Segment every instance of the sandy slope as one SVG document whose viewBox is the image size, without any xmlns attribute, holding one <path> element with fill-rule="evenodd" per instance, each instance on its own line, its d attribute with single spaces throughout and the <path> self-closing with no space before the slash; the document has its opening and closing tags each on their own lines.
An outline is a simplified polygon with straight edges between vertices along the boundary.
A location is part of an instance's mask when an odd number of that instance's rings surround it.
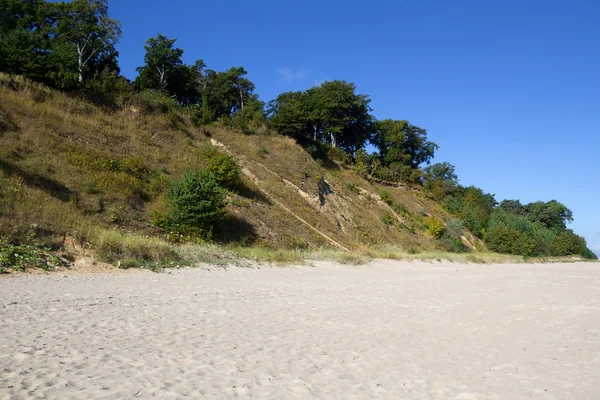
<svg viewBox="0 0 600 400">
<path fill-rule="evenodd" d="M 600 399 L 600 264 L 491 266 L 448 264 L 409 264 L 382 260 L 367 267 L 333 266 L 214 270 L 188 269 L 167 273 L 91 274 L 9 277 L 0 279 L 0 399 L 35 398 L 127 399 L 132 398 L 230 398 L 419 399 Z"/>
</svg>

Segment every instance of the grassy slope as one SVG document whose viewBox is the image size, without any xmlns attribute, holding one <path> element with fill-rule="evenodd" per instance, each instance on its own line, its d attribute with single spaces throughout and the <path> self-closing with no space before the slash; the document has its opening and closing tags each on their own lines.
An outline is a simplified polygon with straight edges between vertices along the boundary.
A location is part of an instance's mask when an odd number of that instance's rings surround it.
<svg viewBox="0 0 600 400">
<path fill-rule="evenodd" d="M 314 250 L 328 248 L 366 254 L 375 247 L 392 249 L 397 253 L 435 250 L 435 240 L 427 233 L 422 221 L 425 216 L 449 217 L 440 205 L 426 198 L 418 188 L 402 187 L 385 189 L 395 205 L 403 205 L 397 213 L 379 197 L 382 186 L 362 180 L 353 170 L 337 166 L 324 168 L 291 139 L 275 135 L 248 135 L 218 127 L 196 128 L 182 115 L 147 115 L 128 108 L 114 112 L 106 112 L 92 105 L 36 84 L 22 83 L 16 91 L 0 83 L 0 236 L 16 241 L 33 234 L 59 247 L 66 234 L 91 241 L 92 247 L 129 246 L 133 249 L 143 240 L 147 248 L 156 248 L 161 232 L 151 225 L 153 212 L 165 209 L 164 197 L 171 179 L 180 175 L 187 169 L 199 169 L 204 164 L 203 147 L 218 146 L 235 155 L 243 168 L 243 188 L 230 196 L 229 219 L 217 235 L 222 244 L 259 245 L 282 249 L 298 248 Z M 319 199 L 319 183 L 323 179 L 328 192 Z M 386 215 L 392 224 L 381 221 Z M 161 254 L 154 254 L 149 258 L 158 259 Z M 131 245 L 115 243 L 129 241 Z"/>
</svg>

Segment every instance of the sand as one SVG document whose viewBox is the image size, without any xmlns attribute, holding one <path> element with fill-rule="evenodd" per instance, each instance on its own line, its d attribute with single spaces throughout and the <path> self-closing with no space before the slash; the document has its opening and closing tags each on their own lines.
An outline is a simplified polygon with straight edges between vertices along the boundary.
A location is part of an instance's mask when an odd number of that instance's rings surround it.
<svg viewBox="0 0 600 400">
<path fill-rule="evenodd" d="M 338 266 L 320 262 L 314 266 L 224 270 L 186 269 L 156 275 L 150 272 L 29 275 L 0 278 L 0 399 L 40 398 L 59 399 L 211 398 L 304 399 L 600 399 L 600 264 L 506 265 L 478 265 L 377 261 L 367 266 Z"/>
</svg>

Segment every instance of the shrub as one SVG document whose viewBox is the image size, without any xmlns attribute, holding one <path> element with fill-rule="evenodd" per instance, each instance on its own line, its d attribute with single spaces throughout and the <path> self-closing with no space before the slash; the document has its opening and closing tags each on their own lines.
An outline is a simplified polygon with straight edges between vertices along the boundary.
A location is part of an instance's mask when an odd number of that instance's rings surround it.
<svg viewBox="0 0 600 400">
<path fill-rule="evenodd" d="M 328 156 L 329 160 L 338 162 L 342 165 L 347 166 L 345 165 L 350 165 L 352 162 L 352 158 L 348 154 L 338 147 L 332 147 L 327 153 L 327 158 Z"/>
<path fill-rule="evenodd" d="M 445 250 L 455 252 L 464 252 L 466 248 L 461 239 L 463 233 L 464 227 L 462 220 L 454 218 L 447 221 L 442 233 L 440 240 L 442 246 Z"/>
<path fill-rule="evenodd" d="M 89 101 L 97 105 L 102 107 L 115 109 L 123 106 L 124 98 L 132 95 L 133 89 L 124 77 L 120 77 L 114 72 L 104 71 L 95 75 L 93 79 L 87 80 L 82 88 L 82 95 Z"/>
<path fill-rule="evenodd" d="M 434 216 L 430 216 L 426 218 L 425 217 L 424 223 L 427 228 L 428 232 L 436 239 L 440 238 L 443 232 L 444 228 L 444 224 L 442 220 Z"/>
<path fill-rule="evenodd" d="M 536 244 L 534 240 L 519 230 L 514 228 L 508 228 L 504 225 L 500 224 L 487 233 L 486 242 L 489 249 L 500 253 L 517 255 L 530 256 L 535 255 Z"/>
<path fill-rule="evenodd" d="M 586 248 L 587 250 L 585 239 L 577 235 L 571 230 L 565 230 L 556 236 L 556 237 L 549 246 L 550 254 L 554 256 L 583 255 L 584 255 Z"/>
<path fill-rule="evenodd" d="M 159 92 L 142 91 L 142 92 L 132 95 L 129 102 L 132 107 L 138 108 L 139 112 L 151 114 L 158 113 L 166 114 L 170 112 L 173 112 L 179 109 L 179 105 L 176 100 L 165 95 Z"/>
<path fill-rule="evenodd" d="M 212 174 L 216 183 L 225 188 L 232 190 L 239 186 L 240 182 L 240 175 L 241 169 L 237 161 L 233 156 L 216 149 L 214 147 L 210 147 L 205 150 L 205 156 L 208 162 L 207 171 Z"/>
<path fill-rule="evenodd" d="M 213 173 L 201 169 L 200 173 L 186 172 L 182 179 L 173 181 L 168 198 L 170 209 L 166 218 L 157 222 L 171 233 L 175 233 L 210 239 L 214 226 L 224 219 L 225 213 L 224 209 L 226 205 L 226 192 L 219 184 Z"/>
</svg>

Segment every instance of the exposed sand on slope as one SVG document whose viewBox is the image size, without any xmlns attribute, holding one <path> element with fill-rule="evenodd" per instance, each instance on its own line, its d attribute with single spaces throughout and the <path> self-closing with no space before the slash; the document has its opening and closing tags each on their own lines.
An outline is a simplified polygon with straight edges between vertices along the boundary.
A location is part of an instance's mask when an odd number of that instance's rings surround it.
<svg viewBox="0 0 600 400">
<path fill-rule="evenodd" d="M 378 261 L 368 266 L 352 267 L 318 263 L 318 268 L 300 267 L 214 270 L 186 269 L 169 273 L 89 274 L 0 277 L 0 399 L 35 398 L 122 399 L 159 397 L 164 399 L 253 397 L 263 399 L 307 398 L 340 399 L 600 399 L 600 264 L 502 265 L 425 264 Z"/>
</svg>

